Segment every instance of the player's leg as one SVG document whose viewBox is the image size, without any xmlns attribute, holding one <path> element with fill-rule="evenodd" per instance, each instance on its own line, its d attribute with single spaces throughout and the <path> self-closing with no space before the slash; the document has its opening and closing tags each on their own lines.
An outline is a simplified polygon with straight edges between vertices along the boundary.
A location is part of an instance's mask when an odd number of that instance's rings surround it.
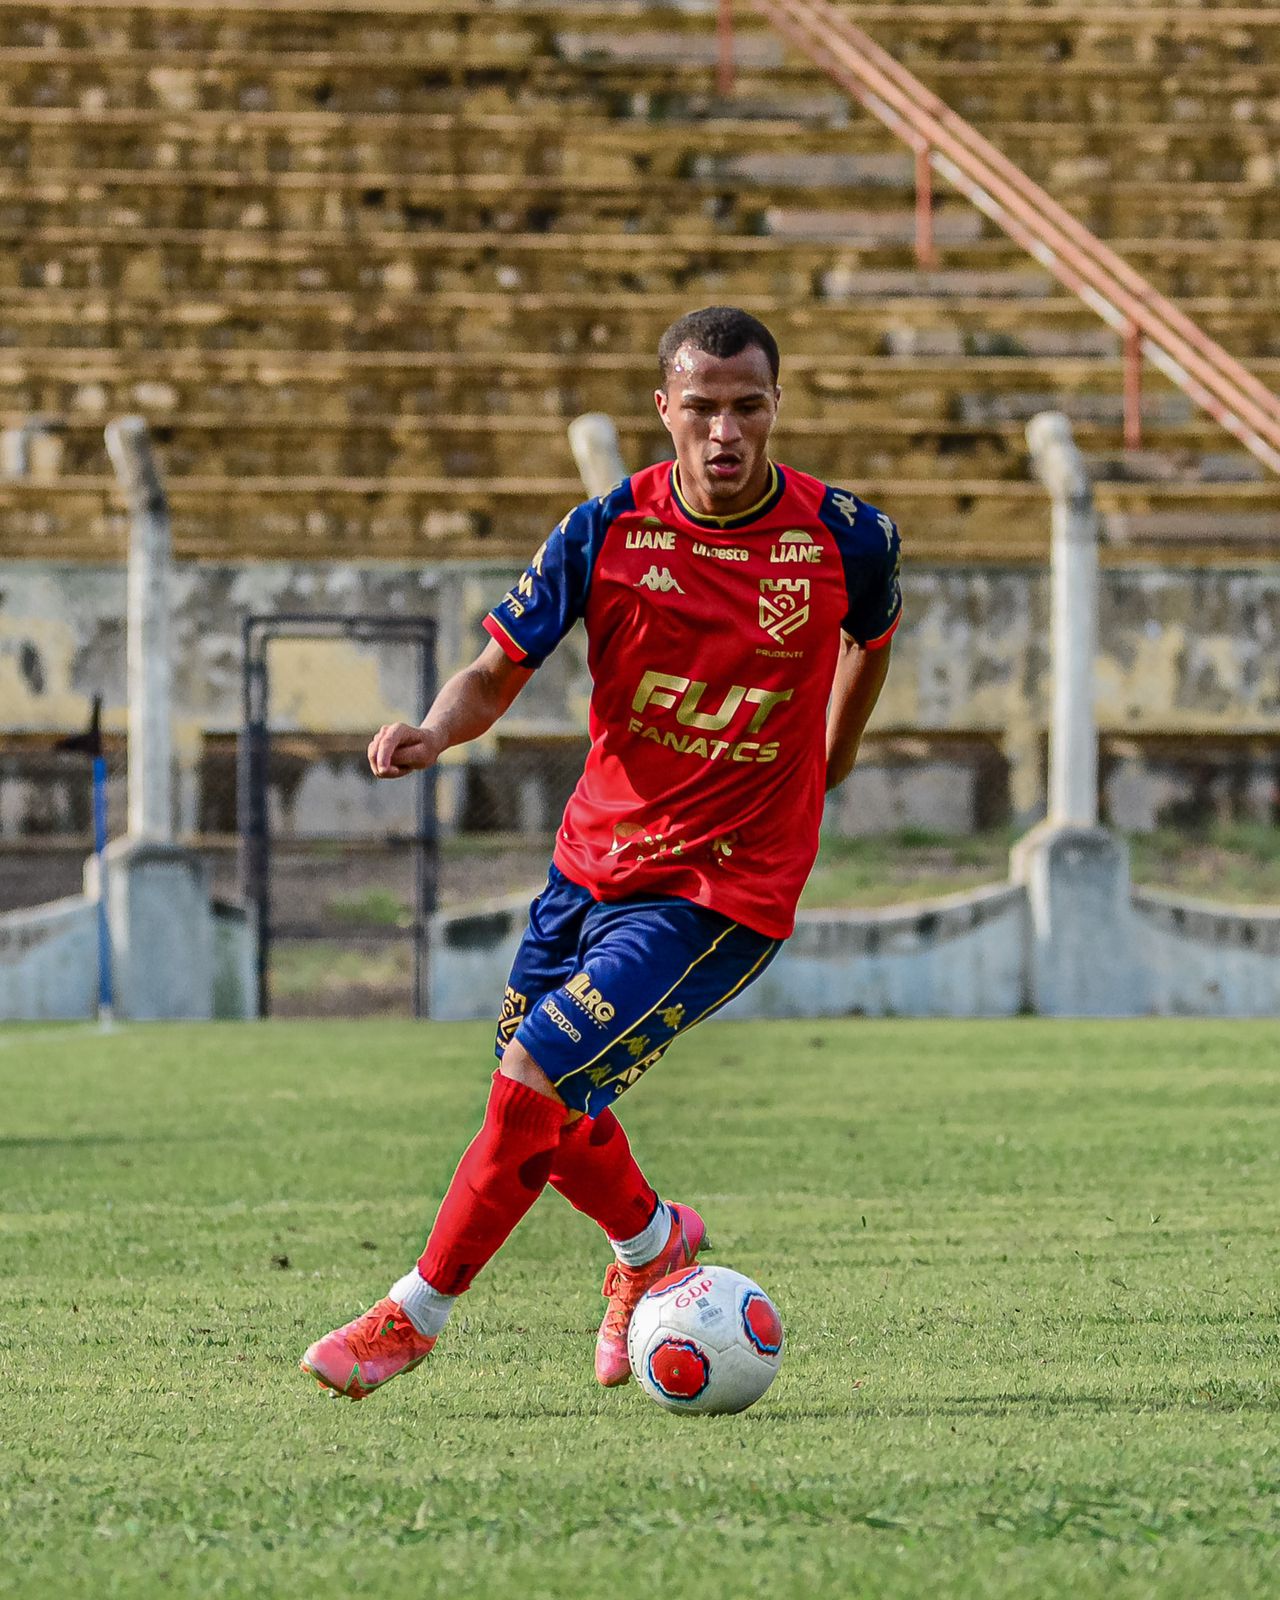
<svg viewBox="0 0 1280 1600">
<path fill-rule="evenodd" d="M 501 1246 L 544 1188 L 567 1116 L 565 1105 L 526 1048 L 512 1039 L 506 1012 L 522 1013 L 525 995 L 566 976 L 590 898 L 554 873 L 546 889 L 531 909 L 530 928 L 513 969 L 497 1043 L 502 1064 L 494 1075 L 483 1123 L 453 1175 L 419 1263 L 365 1314 L 310 1346 L 301 1367 L 334 1391 L 358 1400 L 388 1380 L 419 1365 L 433 1347 L 456 1301 Z"/>
<path fill-rule="evenodd" d="M 517 1034 L 536 1056 L 560 1063 L 550 1075 L 563 1099 L 586 1114 L 563 1131 L 550 1177 L 554 1187 L 577 1208 L 597 1221 L 609 1237 L 617 1260 L 606 1275 L 605 1292 L 609 1302 L 596 1348 L 596 1376 L 606 1387 L 627 1381 L 626 1332 L 635 1303 L 654 1281 L 694 1261 L 704 1234 L 702 1219 L 691 1207 L 662 1201 L 641 1173 L 610 1103 L 663 1055 L 674 1038 L 717 1010 L 765 969 L 780 944 L 687 902 L 666 898 L 592 907 L 584 923 L 580 970 L 529 1011 Z"/>
<path fill-rule="evenodd" d="M 550 1184 L 568 1203 L 600 1225 L 619 1258 L 637 1264 L 653 1257 L 665 1239 L 670 1220 L 663 1203 L 637 1163 L 624 1129 L 608 1106 L 593 1118 L 582 1114 L 565 1125 L 551 1169 Z"/>
</svg>

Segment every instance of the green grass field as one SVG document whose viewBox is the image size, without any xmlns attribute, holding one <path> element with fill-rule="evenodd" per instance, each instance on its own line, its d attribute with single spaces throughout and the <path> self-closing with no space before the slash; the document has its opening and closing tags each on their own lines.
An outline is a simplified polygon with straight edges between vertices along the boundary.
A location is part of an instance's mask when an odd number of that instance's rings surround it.
<svg viewBox="0 0 1280 1600">
<path fill-rule="evenodd" d="M 720 1260 L 758 1276 L 781 1304 L 790 1340 L 783 1373 L 759 1407 L 736 1419 L 671 1418 L 635 1391 L 599 1392 L 590 1371 L 604 1249 L 590 1224 L 547 1195 L 477 1286 L 425 1368 L 360 1405 L 327 1400 L 295 1367 L 308 1339 L 364 1307 L 408 1264 L 487 1091 L 486 1028 L 373 1024 L 0 1030 L 0 1594 L 63 1596 L 463 1596 L 589 1599 L 680 1591 L 712 1597 L 1034 1597 L 1262 1600 L 1280 1589 L 1280 1025 L 1190 1023 L 1058 1024 L 1030 1020 L 996 1024 L 709 1024 L 643 1082 L 622 1111 L 638 1152 L 664 1191 L 704 1208 Z"/>
</svg>

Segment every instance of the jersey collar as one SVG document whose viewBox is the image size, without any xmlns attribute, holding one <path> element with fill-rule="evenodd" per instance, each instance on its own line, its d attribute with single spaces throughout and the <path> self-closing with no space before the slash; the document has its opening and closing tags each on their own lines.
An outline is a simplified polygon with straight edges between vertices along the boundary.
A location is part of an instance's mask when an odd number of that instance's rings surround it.
<svg viewBox="0 0 1280 1600">
<path fill-rule="evenodd" d="M 760 519 L 773 509 L 782 496 L 785 486 L 782 471 L 770 460 L 768 485 L 762 498 L 753 506 L 730 517 L 722 518 L 702 514 L 693 510 L 680 491 L 678 465 L 673 463 L 670 474 L 671 488 L 678 507 L 685 518 L 697 526 L 725 530 L 737 529 Z"/>
</svg>

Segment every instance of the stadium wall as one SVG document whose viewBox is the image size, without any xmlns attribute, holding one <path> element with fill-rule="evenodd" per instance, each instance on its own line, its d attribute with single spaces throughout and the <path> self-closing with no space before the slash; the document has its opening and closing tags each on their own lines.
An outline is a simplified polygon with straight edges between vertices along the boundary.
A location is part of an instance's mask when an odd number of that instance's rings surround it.
<svg viewBox="0 0 1280 1600">
<path fill-rule="evenodd" d="M 854 1016 L 1001 1017 L 1033 1012 L 1050 1015 L 1267 1017 L 1280 1014 L 1280 910 L 1221 906 L 1140 890 L 1128 891 L 1108 939 L 1100 941 L 1089 890 L 1068 867 L 1055 887 L 1053 927 L 1036 930 L 1032 886 L 1017 881 L 891 909 L 800 913 L 794 935 L 762 977 L 721 1013 L 738 1020 Z M 440 1020 L 494 1020 L 513 957 L 526 925 L 529 896 L 517 896 L 437 917 L 433 928 L 431 978 L 432 1016 Z"/>
<path fill-rule="evenodd" d="M 907 621 L 895 644 L 895 662 L 860 770 L 829 807 L 828 826 L 852 834 L 908 825 L 958 832 L 1004 818 L 981 815 L 982 796 L 997 787 L 979 757 L 984 749 L 999 759 L 1009 814 L 1028 823 L 1043 809 L 1048 680 L 1048 586 L 1045 568 L 923 565 L 910 569 Z M 1210 760 L 1216 747 L 1246 752 L 1233 781 L 1260 820 L 1274 813 L 1276 740 L 1280 733 L 1280 574 L 1273 569 L 1171 569 L 1138 565 L 1104 569 L 1101 582 L 1097 710 L 1105 747 L 1103 815 L 1122 831 L 1149 829 L 1186 799 L 1177 763 Z M 434 612 L 441 631 L 441 675 L 466 662 L 482 641 L 478 619 L 512 579 L 509 566 L 283 563 L 176 565 L 172 624 L 179 835 L 201 829 L 201 757 L 210 736 L 234 736 L 241 719 L 241 619 L 249 611 Z M 84 725 L 95 692 L 105 695 L 107 729 L 124 729 L 124 567 L 10 562 L 0 568 L 0 736 L 56 736 Z M 417 712 L 397 699 L 399 683 L 346 642 L 326 641 L 292 647 L 281 689 L 282 727 L 365 736 L 382 721 Z M 574 634 L 539 673 L 500 730 L 506 737 L 574 732 L 583 728 L 589 689 L 582 638 Z M 57 832 L 47 792 L 38 792 L 17 758 L 6 758 L 0 781 L 0 837 Z M 318 828 L 350 799 L 337 764 L 307 774 L 308 823 Z M 457 821 L 459 789 L 447 770 L 442 783 L 443 826 Z"/>
<path fill-rule="evenodd" d="M 243 908 L 209 899 L 208 894 L 174 893 L 173 881 L 130 891 L 122 874 L 116 870 L 108 896 L 116 1015 L 134 1020 L 245 1020 L 257 1015 L 254 933 Z M 97 888 L 93 861 L 87 865 L 88 893 L 0 915 L 0 1020 L 63 1021 L 94 1019 L 98 1003 Z M 208 949 L 208 960 L 194 963 L 189 960 L 193 931 Z M 164 931 L 176 927 L 177 938 L 165 939 Z"/>
</svg>

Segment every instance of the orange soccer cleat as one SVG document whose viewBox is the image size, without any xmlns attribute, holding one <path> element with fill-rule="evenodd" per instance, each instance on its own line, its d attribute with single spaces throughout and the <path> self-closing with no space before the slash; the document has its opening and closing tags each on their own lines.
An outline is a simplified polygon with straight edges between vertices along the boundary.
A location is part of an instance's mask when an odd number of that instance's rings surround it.
<svg viewBox="0 0 1280 1600">
<path fill-rule="evenodd" d="M 302 1358 L 299 1367 L 335 1393 L 358 1401 L 393 1378 L 419 1366 L 437 1342 L 420 1334 L 395 1301 L 385 1297 L 356 1319 L 312 1344 Z"/>
<path fill-rule="evenodd" d="M 671 1203 L 672 1224 L 666 1245 L 654 1260 L 642 1266 L 630 1267 L 615 1262 L 607 1268 L 602 1289 L 609 1303 L 599 1331 L 595 1354 L 595 1374 L 601 1386 L 612 1387 L 624 1384 L 632 1377 L 627 1347 L 627 1334 L 634 1309 L 641 1298 L 661 1278 L 694 1264 L 705 1237 L 705 1225 L 700 1215 L 690 1207 Z"/>
</svg>

